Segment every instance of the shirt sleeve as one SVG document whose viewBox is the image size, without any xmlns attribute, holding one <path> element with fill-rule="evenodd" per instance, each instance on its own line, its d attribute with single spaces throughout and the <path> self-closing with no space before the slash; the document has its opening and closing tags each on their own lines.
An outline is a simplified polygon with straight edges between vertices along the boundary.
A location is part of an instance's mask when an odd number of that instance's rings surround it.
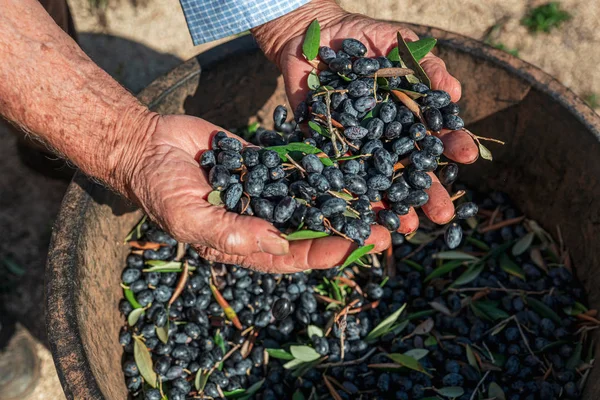
<svg viewBox="0 0 600 400">
<path fill-rule="evenodd" d="M 275 19 L 292 11 L 309 2 L 311 0 L 180 0 L 187 23 L 194 45 L 205 43 L 245 31 Z"/>
</svg>

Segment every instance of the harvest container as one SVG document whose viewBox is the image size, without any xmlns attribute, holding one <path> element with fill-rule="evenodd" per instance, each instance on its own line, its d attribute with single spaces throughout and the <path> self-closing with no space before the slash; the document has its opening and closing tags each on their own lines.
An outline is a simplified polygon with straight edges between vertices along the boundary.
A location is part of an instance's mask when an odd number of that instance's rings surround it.
<svg viewBox="0 0 600 400">
<path fill-rule="evenodd" d="M 547 74 L 523 61 L 471 39 L 452 33 L 422 26 L 412 26 L 420 36 L 430 36 L 438 39 L 437 51 L 450 70 L 463 84 L 462 115 L 470 129 L 482 136 L 492 137 L 508 142 L 504 147 L 490 144 L 494 157 L 494 162 L 479 160 L 475 166 L 461 168 L 461 179 L 475 188 L 505 190 L 525 213 L 553 233 L 560 226 L 578 276 L 585 286 L 591 308 L 600 309 L 600 248 L 596 242 L 600 234 L 600 117 L 573 93 Z M 118 342 L 118 332 L 124 321 L 116 308 L 122 294 L 119 282 L 128 248 L 122 240 L 141 216 L 140 212 L 109 191 L 78 174 L 68 189 L 54 230 L 46 275 L 47 324 L 50 344 L 59 376 L 68 399 L 121 400 L 127 397 L 121 366 L 122 349 Z M 154 110 L 163 113 L 182 113 L 199 116 L 224 127 L 244 126 L 253 114 L 268 122 L 275 106 L 286 101 L 283 82 L 275 66 L 267 61 L 249 35 L 217 47 L 190 60 L 156 81 L 139 94 L 139 98 Z M 583 399 L 597 399 L 600 392 L 600 367 L 594 367 Z"/>
</svg>

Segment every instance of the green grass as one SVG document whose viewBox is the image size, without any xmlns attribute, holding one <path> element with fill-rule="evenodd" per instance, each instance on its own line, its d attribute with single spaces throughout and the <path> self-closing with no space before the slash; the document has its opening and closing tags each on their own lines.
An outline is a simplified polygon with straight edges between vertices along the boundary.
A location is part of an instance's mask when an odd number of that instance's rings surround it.
<svg viewBox="0 0 600 400">
<path fill-rule="evenodd" d="M 591 92 L 583 96 L 582 96 L 584 101 L 592 108 L 597 110 L 600 106 L 600 96 L 596 93 Z"/>
<path fill-rule="evenodd" d="M 549 33 L 552 29 L 557 28 L 564 22 L 570 19 L 571 15 L 566 11 L 562 10 L 559 2 L 551 2 L 532 9 L 528 12 L 526 16 L 521 20 L 521 24 L 527 27 L 533 33 L 541 32 Z"/>
</svg>

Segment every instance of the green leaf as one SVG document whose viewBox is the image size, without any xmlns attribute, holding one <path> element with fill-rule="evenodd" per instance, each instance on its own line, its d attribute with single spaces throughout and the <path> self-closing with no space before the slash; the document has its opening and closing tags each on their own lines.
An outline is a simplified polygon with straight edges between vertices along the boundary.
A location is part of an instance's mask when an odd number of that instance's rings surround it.
<svg viewBox="0 0 600 400">
<path fill-rule="evenodd" d="M 410 90 L 404 89 L 395 89 L 397 90 L 404 93 L 412 99 L 415 100 L 426 96 L 425 94 L 416 92 Z"/>
<path fill-rule="evenodd" d="M 424 271 L 424 267 L 422 266 L 418 263 L 412 260 L 406 259 L 407 260 L 402 260 L 401 262 L 408 265 L 417 271 L 422 272 Z"/>
<path fill-rule="evenodd" d="M 143 308 L 134 308 L 129 314 L 127 319 L 128 321 L 129 326 L 134 326 L 138 321 L 141 316 L 145 314 L 145 309 Z"/>
<path fill-rule="evenodd" d="M 194 384 L 197 391 L 203 391 L 206 384 L 210 375 L 209 371 L 201 369 L 199 369 L 196 374 Z"/>
<path fill-rule="evenodd" d="M 355 200 L 355 198 L 351 195 L 344 192 L 330 191 L 330 193 L 336 197 L 342 198 L 343 199 L 347 201 Z"/>
<path fill-rule="evenodd" d="M 307 60 L 311 61 L 317 57 L 320 44 L 320 27 L 319 23 L 316 18 L 309 26 L 306 32 L 302 48 L 303 54 Z"/>
<path fill-rule="evenodd" d="M 181 272 L 182 268 L 182 262 L 168 261 L 155 260 L 151 260 L 146 262 L 146 264 L 153 266 L 150 268 L 143 269 L 143 272 Z"/>
<path fill-rule="evenodd" d="M 136 234 L 136 239 L 139 239 L 141 236 L 141 227 L 143 223 L 147 220 L 147 215 L 144 215 L 141 219 L 136 225 L 128 234 L 124 240 L 124 243 L 126 243 L 132 239 L 134 234 Z"/>
<path fill-rule="evenodd" d="M 341 267 L 342 269 L 350 265 L 358 259 L 364 255 L 370 252 L 375 246 L 374 244 L 369 244 L 371 245 L 367 245 L 360 247 L 352 252 L 344 262 Z"/>
<path fill-rule="evenodd" d="M 262 380 L 258 381 L 251 386 L 247 389 L 245 391 L 244 395 L 238 398 L 241 400 L 249 400 L 252 396 L 258 392 L 263 385 L 265 381 L 264 377 Z"/>
<path fill-rule="evenodd" d="M 425 349 L 415 348 L 402 353 L 406 356 L 408 356 L 413 358 L 418 361 L 419 360 L 425 357 L 429 352 L 429 350 Z"/>
<path fill-rule="evenodd" d="M 477 143 L 478 145 L 480 156 L 484 159 L 491 161 L 493 161 L 493 156 L 490 150 L 486 147 L 480 142 L 478 141 Z"/>
<path fill-rule="evenodd" d="M 389 280 L 389 276 L 385 276 L 385 277 L 379 285 L 379 286 L 383 288 L 388 281 Z"/>
<path fill-rule="evenodd" d="M 399 318 L 401 314 L 404 310 L 407 304 L 405 304 L 397 310 L 381 322 L 369 333 L 365 339 L 366 342 L 371 342 L 378 337 L 382 336 L 388 332 L 390 327 L 395 324 L 395 323 Z"/>
<path fill-rule="evenodd" d="M 348 77 L 338 72 L 338 76 L 344 80 L 344 81 L 349 82 L 353 80 Z"/>
<path fill-rule="evenodd" d="M 297 389 L 294 393 L 292 397 L 292 400 L 305 400 L 305 396 L 304 395 L 300 390 L 301 389 Z"/>
<path fill-rule="evenodd" d="M 298 359 L 294 359 L 284 364 L 283 367 L 285 369 L 293 369 L 305 363 L 306 362 Z"/>
<path fill-rule="evenodd" d="M 563 311 L 568 315 L 575 316 L 588 311 L 588 308 L 580 302 L 576 302 L 571 306 L 563 308 Z"/>
<path fill-rule="evenodd" d="M 480 264 L 482 265 L 476 266 L 477 265 L 472 266 L 468 269 L 462 274 L 452 283 L 451 287 L 463 285 L 471 282 L 477 278 L 480 275 L 484 268 L 484 264 Z"/>
<path fill-rule="evenodd" d="M 214 340 L 215 344 L 220 348 L 223 354 L 227 353 L 226 352 L 226 345 L 224 340 L 219 330 L 215 333 Z"/>
<path fill-rule="evenodd" d="M 511 275 L 515 276 L 525 281 L 525 275 L 523 270 L 517 264 L 512 261 L 508 255 L 502 254 L 499 261 L 501 269 L 507 273 Z"/>
<path fill-rule="evenodd" d="M 337 161 L 344 161 L 357 159 L 362 158 L 364 158 L 364 155 L 355 155 L 351 156 L 345 156 L 334 159 Z"/>
<path fill-rule="evenodd" d="M 133 293 L 130 289 L 124 289 L 124 295 L 126 299 L 127 299 L 134 309 L 144 308 L 137 302 L 137 301 Z"/>
<path fill-rule="evenodd" d="M 438 343 L 436 338 L 432 335 L 429 335 L 424 342 L 424 346 L 429 347 L 436 346 Z"/>
<path fill-rule="evenodd" d="M 436 235 L 428 234 L 421 230 L 417 230 L 414 234 L 411 235 L 406 237 L 406 240 L 411 244 L 415 245 L 419 245 L 431 242 L 432 241 L 437 237 Z"/>
<path fill-rule="evenodd" d="M 16 262 L 12 259 L 8 257 L 3 257 L 2 262 L 8 271 L 14 275 L 18 276 L 22 276 L 25 274 L 25 270 Z"/>
<path fill-rule="evenodd" d="M 581 363 L 582 362 L 581 358 L 582 354 L 582 341 L 578 341 L 575 350 L 571 356 L 567 361 L 565 366 L 567 370 L 573 370 L 577 368 Z"/>
<path fill-rule="evenodd" d="M 522 254 L 526 251 L 528 250 L 532 243 L 535 236 L 535 232 L 529 232 L 516 242 L 512 249 L 512 253 L 514 256 L 518 256 Z"/>
<path fill-rule="evenodd" d="M 400 58 L 399 54 L 398 49 L 399 48 L 395 47 L 388 53 L 387 57 L 390 61 L 395 62 L 400 62 Z"/>
<path fill-rule="evenodd" d="M 317 133 L 325 137 L 330 138 L 330 134 L 328 133 L 327 129 L 318 124 L 314 121 L 309 121 L 308 124 L 309 128 L 310 128 Z"/>
<path fill-rule="evenodd" d="M 531 297 L 526 297 L 525 300 L 529 307 L 533 308 L 532 309 L 543 317 L 549 318 L 558 324 L 562 324 L 561 319 L 555 311 L 550 308 L 545 304 L 541 301 Z"/>
<path fill-rule="evenodd" d="M 485 251 L 489 251 L 490 249 L 489 245 L 488 245 L 484 242 L 470 236 L 466 238 L 466 240 L 467 242 L 473 245 L 481 250 Z M 473 226 L 472 229 L 475 229 Z M 475 217 L 470 217 L 473 218 Z"/>
<path fill-rule="evenodd" d="M 144 342 L 138 337 L 134 335 L 134 358 L 139 371 L 145 382 L 154 388 L 156 388 L 157 380 L 157 376 L 153 369 L 152 359 L 150 353 L 147 348 Z"/>
<path fill-rule="evenodd" d="M 414 320 L 415 319 L 419 319 L 430 316 L 435 314 L 437 312 L 434 310 L 424 310 L 407 315 L 404 319 L 406 321 Z"/>
<path fill-rule="evenodd" d="M 312 338 L 314 334 L 315 335 L 319 337 L 324 337 L 324 333 L 322 329 L 320 327 L 313 325 L 309 325 L 307 329 L 307 333 L 309 338 Z"/>
<path fill-rule="evenodd" d="M 463 261 L 459 260 L 454 260 L 456 261 L 451 261 L 439 267 L 434 270 L 425 278 L 424 282 L 427 282 L 435 278 L 448 274 L 462 265 L 463 265 Z"/>
<path fill-rule="evenodd" d="M 320 83 L 319 78 L 314 69 L 308 74 L 307 81 L 308 88 L 312 90 L 316 90 L 320 87 Z"/>
<path fill-rule="evenodd" d="M 471 306 L 476 309 L 484 315 L 488 319 L 494 321 L 494 320 L 505 319 L 511 316 L 505 312 L 497 307 L 498 302 L 479 300 L 472 303 L 471 302 Z"/>
<path fill-rule="evenodd" d="M 457 260 L 478 261 L 479 258 L 461 251 L 445 251 L 443 252 L 439 252 L 432 255 L 432 258 L 436 259 L 449 260 Z"/>
<path fill-rule="evenodd" d="M 289 241 L 304 240 L 315 239 L 325 237 L 330 235 L 325 232 L 316 231 L 308 230 L 300 230 L 302 231 L 297 231 L 287 235 L 282 235 L 285 239 Z"/>
<path fill-rule="evenodd" d="M 419 362 L 415 358 L 402 354 L 394 353 L 392 354 L 387 354 L 387 357 L 394 361 L 396 363 L 404 367 L 420 372 L 424 373 L 429 376 L 431 376 Z"/>
<path fill-rule="evenodd" d="M 248 126 L 247 129 L 248 133 L 252 134 L 256 133 L 256 132 L 260 126 L 260 123 L 257 121 Z"/>
<path fill-rule="evenodd" d="M 419 40 L 407 43 L 408 48 L 412 54 L 416 61 L 419 61 L 423 58 L 436 46 L 437 40 L 433 38 L 424 38 Z"/>
<path fill-rule="evenodd" d="M 158 337 L 161 341 L 162 342 L 166 344 L 168 341 L 168 325 L 165 325 L 161 327 L 156 327 L 156 333 Z"/>
<path fill-rule="evenodd" d="M 315 351 L 312 347 L 304 345 L 290 345 L 290 351 L 294 358 L 302 361 L 307 362 L 313 361 L 320 358 L 320 354 Z"/>
<path fill-rule="evenodd" d="M 439 389 L 435 389 L 436 392 L 441 395 L 450 398 L 456 398 L 462 396 L 464 393 L 464 389 L 461 387 L 446 387 Z"/>
<path fill-rule="evenodd" d="M 480 368 L 473 351 L 470 345 L 467 344 L 466 351 L 468 363 L 479 372 L 480 372 Z"/>
<path fill-rule="evenodd" d="M 224 204 L 222 200 L 221 191 L 215 190 L 214 190 L 209 193 L 207 200 L 211 205 L 215 206 L 219 206 Z"/>
<path fill-rule="evenodd" d="M 288 352 L 282 349 L 278 349 L 268 348 L 266 350 L 270 357 L 271 357 L 284 360 L 293 360 L 294 356 Z"/>
<path fill-rule="evenodd" d="M 504 393 L 501 387 L 495 382 L 491 382 L 488 387 L 488 397 L 491 398 L 495 398 L 495 400 L 506 400 L 505 394 Z"/>
<path fill-rule="evenodd" d="M 237 398 L 242 395 L 246 393 L 246 391 L 247 390 L 239 388 L 241 389 L 236 389 L 232 391 L 223 391 L 223 395 L 228 398 Z"/>
<path fill-rule="evenodd" d="M 307 154 L 317 154 L 324 153 L 319 149 L 306 143 L 294 142 L 286 145 L 266 147 L 265 149 L 274 151 L 278 153 L 280 157 L 283 161 L 287 161 L 287 154 L 291 152 L 301 152 Z M 328 157 L 324 156 L 325 157 L 319 157 L 322 163 L 326 166 L 332 166 L 333 162 Z"/>
<path fill-rule="evenodd" d="M 398 31 L 397 37 L 398 41 L 398 51 L 400 56 L 401 62 L 405 63 L 407 67 L 413 70 L 415 75 L 421 82 L 425 84 L 429 87 L 431 87 L 431 83 L 429 78 L 423 69 L 413 55 L 409 47 L 404 39 Z M 407 78 L 411 81 L 408 77 L 412 76 L 408 74 Z"/>
</svg>

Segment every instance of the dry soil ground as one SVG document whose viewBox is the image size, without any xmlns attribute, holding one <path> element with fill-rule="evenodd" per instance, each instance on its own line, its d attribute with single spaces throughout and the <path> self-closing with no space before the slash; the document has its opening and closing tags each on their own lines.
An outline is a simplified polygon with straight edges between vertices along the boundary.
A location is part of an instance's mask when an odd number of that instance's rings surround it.
<svg viewBox="0 0 600 400">
<path fill-rule="evenodd" d="M 572 14 L 572 19 L 550 34 L 531 35 L 519 22 L 528 9 L 543 2 L 536 0 L 456 0 L 452 2 L 437 0 L 422 1 L 412 0 L 341 0 L 342 7 L 378 18 L 431 25 L 481 39 L 491 27 L 502 22 L 493 39 L 509 48 L 518 50 L 520 57 L 544 69 L 580 95 L 600 93 L 600 70 L 596 66 L 600 60 L 600 35 L 597 30 L 597 22 L 600 18 L 600 2 L 577 0 L 564 0 L 560 4 Z M 218 43 L 193 48 L 178 0 L 108 0 L 106 9 L 101 11 L 91 6 L 103 0 L 68 0 L 73 12 L 82 47 L 94 60 L 134 93 L 184 60 Z M 16 316 L 41 343 L 45 342 L 43 302 L 43 273 L 50 229 L 66 186 L 64 182 L 49 179 L 33 172 L 22 165 L 17 155 L 14 137 L 0 125 L 0 230 L 3 239 L 0 243 L 0 258 L 11 255 L 26 271 L 17 289 L 1 295 L 0 299 L 12 315 Z M 42 366 L 42 378 L 31 396 L 23 400 L 64 398 L 48 352 L 43 345 L 37 344 Z"/>
</svg>

